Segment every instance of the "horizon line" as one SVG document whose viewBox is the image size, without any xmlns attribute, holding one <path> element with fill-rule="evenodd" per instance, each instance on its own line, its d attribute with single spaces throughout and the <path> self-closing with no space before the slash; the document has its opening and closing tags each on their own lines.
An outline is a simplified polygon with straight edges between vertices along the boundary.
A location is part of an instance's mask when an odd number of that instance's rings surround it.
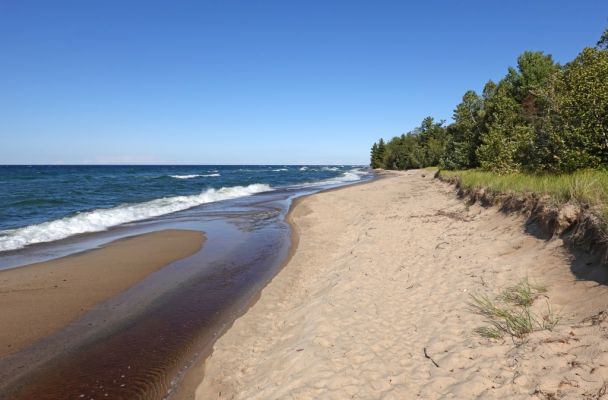
<svg viewBox="0 0 608 400">
<path fill-rule="evenodd" d="M 135 164 L 127 163 L 125 164 L 117 163 L 100 164 L 76 163 L 56 164 L 42 163 L 9 163 L 5 164 L 0 164 L 0 167 L 11 166 L 366 166 L 366 164 L 333 163 L 311 164 L 258 164 L 254 163 L 236 164 L 159 164 Z"/>
</svg>

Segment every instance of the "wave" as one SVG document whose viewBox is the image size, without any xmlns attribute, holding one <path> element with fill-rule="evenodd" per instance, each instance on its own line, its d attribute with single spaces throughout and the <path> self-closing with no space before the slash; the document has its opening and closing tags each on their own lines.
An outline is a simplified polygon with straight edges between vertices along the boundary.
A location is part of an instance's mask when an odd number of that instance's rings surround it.
<svg viewBox="0 0 608 400">
<path fill-rule="evenodd" d="M 350 170 L 343 173 L 339 176 L 319 181 L 296 185 L 293 187 L 309 187 L 328 186 L 337 185 L 345 183 L 358 181 L 362 179 L 370 173 L 361 168 L 355 168 Z"/>
<path fill-rule="evenodd" d="M 324 184 L 337 184 L 341 183 L 352 182 L 361 180 L 364 176 L 369 173 L 359 168 L 356 168 L 345 172 L 340 176 L 333 178 L 328 179 L 318 182 Z"/>
<path fill-rule="evenodd" d="M 340 169 L 337 167 L 327 167 L 327 166 L 322 168 L 323 171 L 337 171 Z"/>
<path fill-rule="evenodd" d="M 200 174 L 180 175 L 170 175 L 170 177 L 177 179 L 190 179 L 200 177 L 217 177 L 222 176 L 218 173 L 212 173 L 210 174 Z"/>
<path fill-rule="evenodd" d="M 112 208 L 95 210 L 78 214 L 60 219 L 10 230 L 0 231 L 0 251 L 15 250 L 31 244 L 53 241 L 84 233 L 103 231 L 113 226 L 168 214 L 197 206 L 202 204 L 242 197 L 273 190 L 268 184 L 252 184 L 247 186 L 224 187 L 220 189 L 209 189 L 197 195 L 166 197 L 140 203 L 122 205 Z"/>
<path fill-rule="evenodd" d="M 304 166 L 298 169 L 301 171 L 305 171 L 308 170 L 308 167 Z"/>
<path fill-rule="evenodd" d="M 190 179 L 202 176 L 203 175 L 196 174 L 193 174 L 189 175 L 170 175 L 170 177 L 178 179 Z"/>
<path fill-rule="evenodd" d="M 277 169 L 272 169 L 272 171 L 277 172 L 287 171 L 290 169 L 286 168 L 279 168 Z"/>
</svg>

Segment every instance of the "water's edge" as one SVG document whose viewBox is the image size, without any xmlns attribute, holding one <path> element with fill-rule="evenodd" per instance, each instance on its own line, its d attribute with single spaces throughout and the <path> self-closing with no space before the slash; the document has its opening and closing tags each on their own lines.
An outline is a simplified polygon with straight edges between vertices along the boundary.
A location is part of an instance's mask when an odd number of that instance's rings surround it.
<svg viewBox="0 0 608 400">
<path fill-rule="evenodd" d="M 260 299 L 264 290 L 283 270 L 290 262 L 297 250 L 300 239 L 300 231 L 298 226 L 293 219 L 293 214 L 298 205 L 306 199 L 320 194 L 335 191 L 346 189 L 351 187 L 370 183 L 376 180 L 384 178 L 382 175 L 374 174 L 372 178 L 370 179 L 348 184 L 338 187 L 326 189 L 318 192 L 302 195 L 292 199 L 288 210 L 284 217 L 284 221 L 289 227 L 289 233 L 290 241 L 287 254 L 277 271 L 273 275 L 237 313 L 235 317 L 223 324 L 214 340 L 208 343 L 198 357 L 194 360 L 189 368 L 185 371 L 177 385 L 176 390 L 168 399 L 173 400 L 194 400 L 196 390 L 205 378 L 205 367 L 207 359 L 212 355 L 215 344 L 224 334 L 230 330 L 236 321 L 247 313 Z"/>
</svg>

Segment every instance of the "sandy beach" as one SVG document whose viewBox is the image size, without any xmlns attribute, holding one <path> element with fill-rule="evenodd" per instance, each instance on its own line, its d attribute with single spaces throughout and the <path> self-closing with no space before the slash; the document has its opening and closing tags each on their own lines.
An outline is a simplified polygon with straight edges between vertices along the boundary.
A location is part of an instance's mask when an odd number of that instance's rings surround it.
<svg viewBox="0 0 608 400">
<path fill-rule="evenodd" d="M 13 353 L 42 338 L 60 329 L 84 314 L 93 306 L 126 290 L 152 273 L 174 261 L 192 255 L 203 246 L 204 236 L 201 232 L 182 230 L 165 230 L 115 241 L 102 248 L 50 261 L 7 270 L 0 272 L 0 327 L 0 357 Z"/>
<path fill-rule="evenodd" d="M 296 250 L 285 267 L 262 292 L 257 302 L 216 342 L 196 392 L 196 399 L 303 399 L 514 398 L 601 398 L 606 392 L 608 377 L 608 323 L 603 312 L 608 304 L 608 288 L 594 281 L 583 279 L 583 272 L 594 268 L 594 260 L 568 252 L 559 239 L 545 239 L 520 215 L 505 215 L 497 209 L 468 205 L 456 197 L 453 186 L 434 180 L 428 171 L 384 172 L 384 179 L 315 195 L 300 200 L 289 217 L 299 239 Z M 541 313 L 549 307 L 560 319 L 555 329 L 535 332 L 522 339 L 486 339 L 473 331 L 486 322 L 470 308 L 471 294 L 497 297 L 501 291 L 525 278 L 547 287 L 547 292 L 535 302 L 534 310 Z"/>
</svg>

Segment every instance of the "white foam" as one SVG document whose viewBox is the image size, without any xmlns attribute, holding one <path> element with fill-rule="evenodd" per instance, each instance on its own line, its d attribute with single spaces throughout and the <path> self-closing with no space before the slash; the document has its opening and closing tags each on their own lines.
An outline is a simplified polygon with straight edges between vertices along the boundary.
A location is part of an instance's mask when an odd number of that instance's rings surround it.
<svg viewBox="0 0 608 400">
<path fill-rule="evenodd" d="M 304 166 L 298 169 L 301 171 L 305 171 L 309 168 L 305 166 Z"/>
<path fill-rule="evenodd" d="M 318 183 L 327 184 L 337 184 L 341 183 L 352 182 L 361 180 L 363 176 L 367 175 L 367 172 L 359 168 L 356 168 L 345 172 L 340 176 L 321 181 Z"/>
<path fill-rule="evenodd" d="M 267 184 L 253 184 L 248 186 L 225 187 L 220 189 L 209 189 L 196 195 L 168 197 L 152 200 L 147 202 L 121 205 L 113 208 L 103 209 L 80 213 L 69 217 L 11 230 L 0 231 L 0 251 L 19 249 L 31 244 L 54 241 L 78 234 L 105 230 L 113 226 L 163 215 L 183 210 L 203 204 L 252 195 L 256 193 L 274 190 Z"/>
<path fill-rule="evenodd" d="M 337 185 L 345 183 L 359 181 L 369 173 L 361 168 L 355 168 L 345 172 L 341 175 L 336 177 L 314 182 L 298 185 L 295 187 L 307 187 L 328 186 Z"/>
<path fill-rule="evenodd" d="M 195 174 L 191 174 L 193 175 L 170 175 L 170 177 L 177 179 L 190 179 L 202 176 L 204 175 Z"/>
<path fill-rule="evenodd" d="M 323 171 L 337 171 L 340 169 L 337 167 L 327 167 L 327 166 L 322 168 Z"/>
<path fill-rule="evenodd" d="M 287 171 L 290 169 L 286 168 L 279 168 L 277 169 L 272 169 L 272 171 L 277 172 Z"/>
<path fill-rule="evenodd" d="M 170 177 L 177 179 L 190 179 L 200 177 L 217 177 L 222 176 L 218 173 L 212 173 L 210 174 L 201 174 L 181 175 L 170 175 Z"/>
</svg>

